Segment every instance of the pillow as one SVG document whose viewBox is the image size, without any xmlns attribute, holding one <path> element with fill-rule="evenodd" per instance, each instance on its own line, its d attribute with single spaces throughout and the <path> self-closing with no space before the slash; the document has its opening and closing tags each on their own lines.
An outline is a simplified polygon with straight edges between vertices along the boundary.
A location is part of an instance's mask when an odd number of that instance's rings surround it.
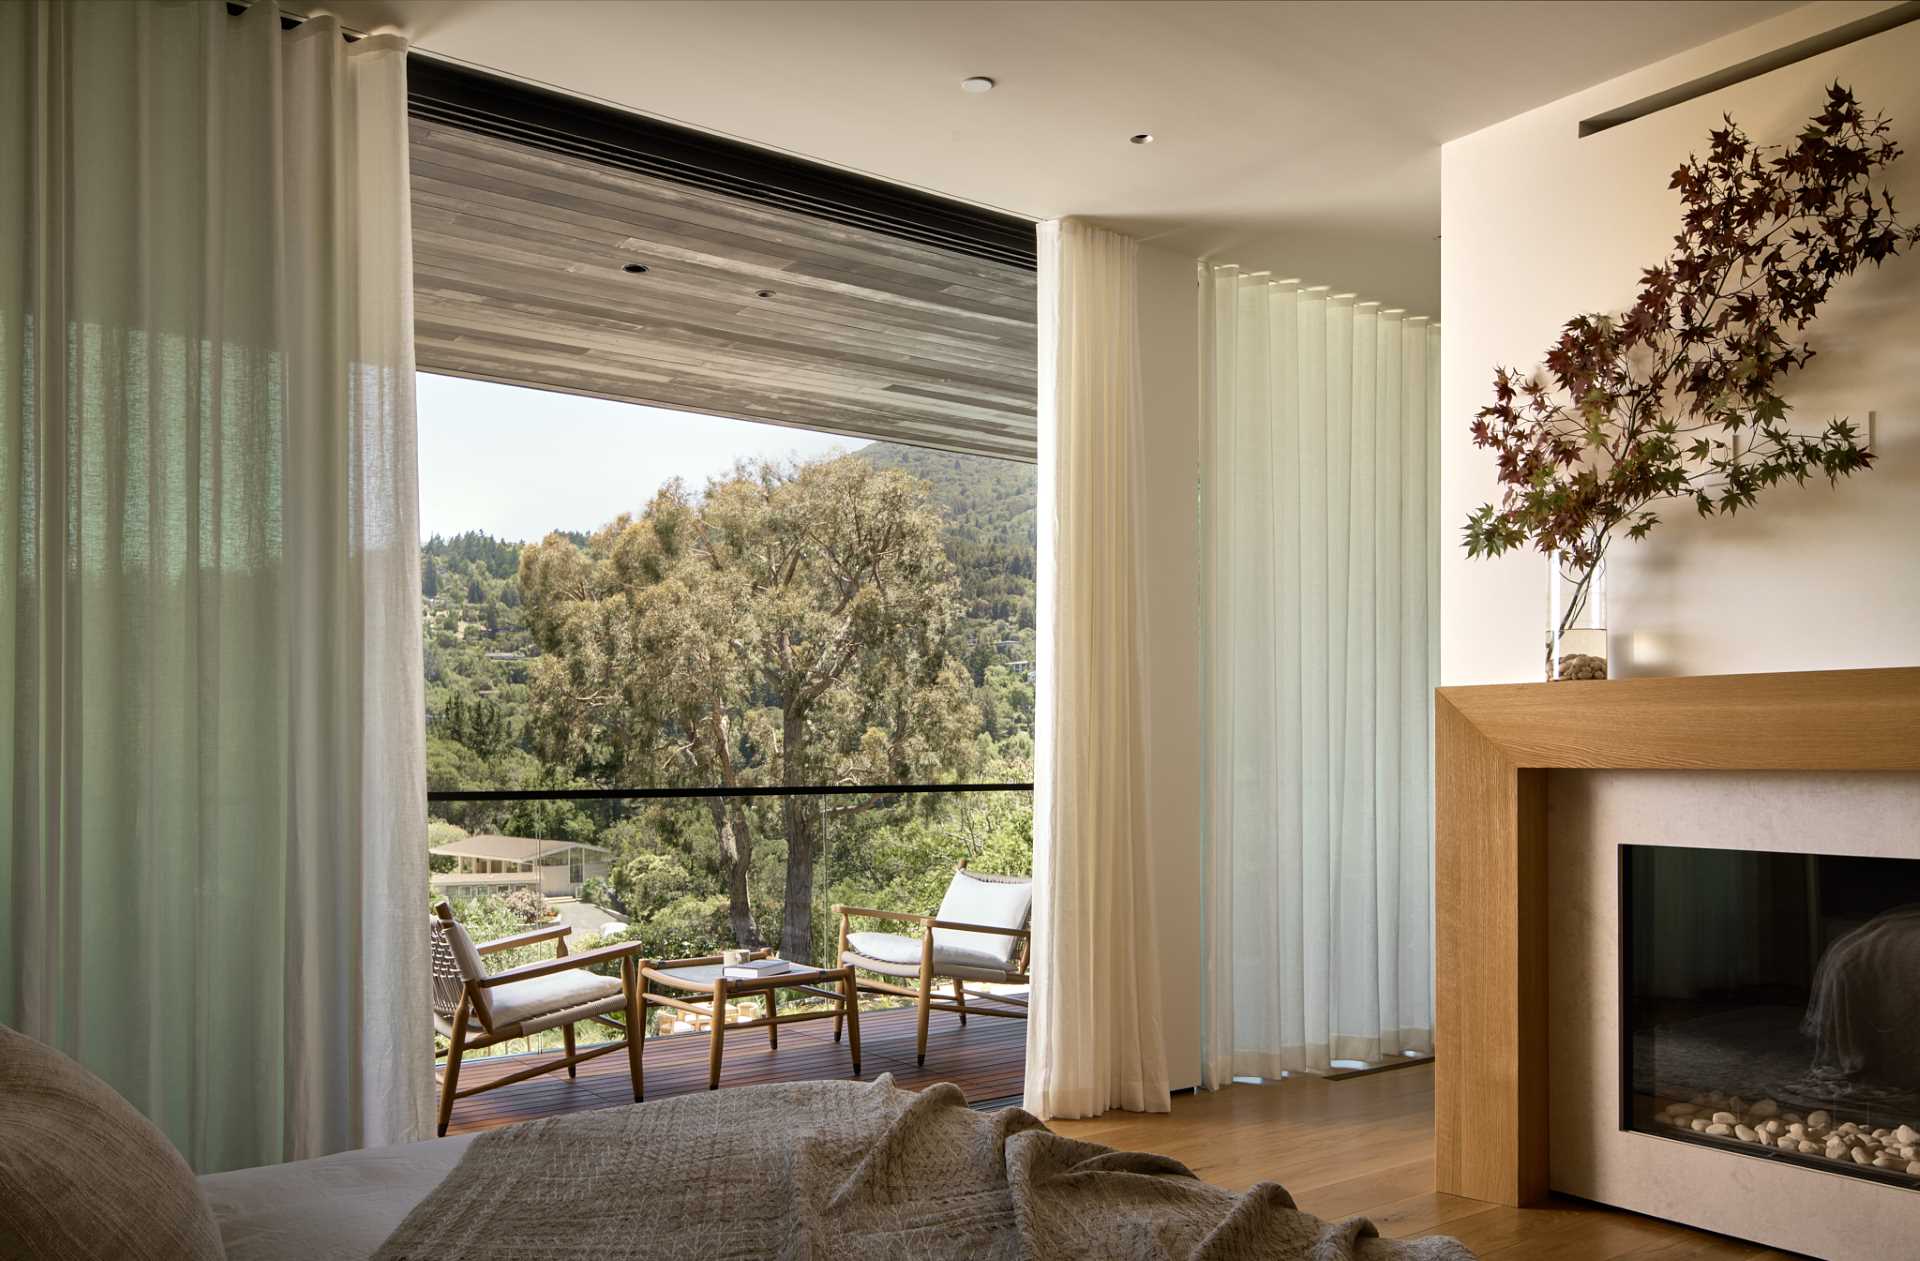
<svg viewBox="0 0 1920 1261">
<path fill-rule="evenodd" d="M 1004 882 L 980 880 L 965 871 L 958 871 L 951 883 L 937 913 L 936 918 L 949 921 L 1012 928 L 1025 928 L 1028 922 L 1032 893 L 1031 881 Z M 944 929 L 936 931 L 935 939 L 937 947 L 976 952 L 990 957 L 1003 967 L 1009 964 L 1019 939 L 1005 934 L 975 933 Z"/>
<path fill-rule="evenodd" d="M 70 1058 L 33 1039 L 0 1024 L 0 1257 L 95 1258 L 134 1261 L 219 1261 L 224 1255 L 217 1223 L 192 1169 L 158 1129 L 105 1083 Z"/>
</svg>

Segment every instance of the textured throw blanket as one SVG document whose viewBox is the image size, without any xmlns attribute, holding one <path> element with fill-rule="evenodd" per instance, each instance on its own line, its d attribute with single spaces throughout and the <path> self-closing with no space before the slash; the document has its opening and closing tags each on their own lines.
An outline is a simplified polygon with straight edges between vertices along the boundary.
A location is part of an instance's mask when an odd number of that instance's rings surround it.
<svg viewBox="0 0 1920 1261">
<path fill-rule="evenodd" d="M 1454 1240 L 1384 1241 L 1363 1218 L 1332 1224 L 1298 1211 L 1282 1187 L 1267 1183 L 1239 1195 L 1202 1183 L 1175 1160 L 1067 1140 L 1018 1109 L 976 1113 L 951 1084 L 912 1094 L 883 1077 L 873 1083 L 827 1082 L 746 1087 L 530 1122 L 484 1135 L 383 1246 L 377 1261 L 527 1261 L 587 1257 L 602 1261 L 660 1258 L 898 1261 L 1098 1258 L 1102 1261 L 1347 1261 L 1351 1259 L 1471 1259 Z"/>
</svg>

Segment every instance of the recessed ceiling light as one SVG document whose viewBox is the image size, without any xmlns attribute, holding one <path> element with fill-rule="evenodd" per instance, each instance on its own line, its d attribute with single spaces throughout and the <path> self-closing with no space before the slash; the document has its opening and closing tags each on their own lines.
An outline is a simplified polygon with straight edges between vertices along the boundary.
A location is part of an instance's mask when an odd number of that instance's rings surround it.
<svg viewBox="0 0 1920 1261">
<path fill-rule="evenodd" d="M 991 91 L 996 85 L 996 81 L 990 77 L 980 76 L 974 76 L 963 79 L 960 84 L 962 91 L 971 94 L 981 94 Z"/>
<path fill-rule="evenodd" d="M 1154 136 L 1150 133 L 1138 133 L 1130 136 L 1130 143 L 1137 145 L 1146 145 L 1154 142 Z"/>
<path fill-rule="evenodd" d="M 650 270 L 646 264 L 637 263 L 628 263 L 623 266 L 622 270 L 629 274 L 644 274 Z"/>
</svg>

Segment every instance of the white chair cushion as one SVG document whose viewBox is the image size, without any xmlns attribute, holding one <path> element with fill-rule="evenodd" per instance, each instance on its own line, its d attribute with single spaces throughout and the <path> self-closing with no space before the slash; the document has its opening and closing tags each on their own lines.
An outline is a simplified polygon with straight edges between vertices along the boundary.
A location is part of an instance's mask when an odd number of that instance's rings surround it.
<svg viewBox="0 0 1920 1261">
<path fill-rule="evenodd" d="M 465 980 L 481 979 L 487 975 L 483 960 L 469 933 L 457 920 L 441 921 L 458 966 Z"/>
<path fill-rule="evenodd" d="M 530 1022 L 557 1011 L 584 1006 L 622 994 L 622 982 L 617 978 L 601 976 L 582 969 L 573 969 L 544 976 L 504 984 L 490 991 L 492 1020 L 495 1027 Z"/>
<path fill-rule="evenodd" d="M 935 917 L 942 920 L 1017 929 L 1027 927 L 1032 893 L 1030 881 L 1006 882 L 979 880 L 964 871 L 956 872 Z M 1007 968 L 1019 939 L 1005 934 L 975 933 L 941 929 L 935 930 L 936 958 L 943 952 L 964 952 L 991 959 L 991 966 Z"/>
<path fill-rule="evenodd" d="M 848 945 L 852 952 L 875 960 L 908 966 L 917 970 L 921 959 L 921 940 L 916 937 L 877 932 L 851 932 L 848 936 Z M 948 970 L 954 968 L 1003 974 L 1008 971 L 1007 961 L 972 950 L 947 946 L 936 935 L 934 965 L 937 974 L 948 975 Z M 964 934 L 971 937 L 985 936 L 980 934 Z"/>
</svg>

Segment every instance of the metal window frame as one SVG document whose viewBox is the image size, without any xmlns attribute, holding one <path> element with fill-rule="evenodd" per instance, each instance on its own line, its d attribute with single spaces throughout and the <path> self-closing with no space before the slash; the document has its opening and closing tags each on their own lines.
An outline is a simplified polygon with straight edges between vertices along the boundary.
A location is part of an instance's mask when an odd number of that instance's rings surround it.
<svg viewBox="0 0 1920 1261">
<path fill-rule="evenodd" d="M 888 784 L 667 788 L 615 787 L 611 788 L 431 790 L 427 795 L 428 802 L 555 801 L 564 800 L 647 800 L 875 795 L 953 794 L 975 792 L 1032 792 L 1033 782 L 988 782 L 944 784 Z"/>
</svg>

